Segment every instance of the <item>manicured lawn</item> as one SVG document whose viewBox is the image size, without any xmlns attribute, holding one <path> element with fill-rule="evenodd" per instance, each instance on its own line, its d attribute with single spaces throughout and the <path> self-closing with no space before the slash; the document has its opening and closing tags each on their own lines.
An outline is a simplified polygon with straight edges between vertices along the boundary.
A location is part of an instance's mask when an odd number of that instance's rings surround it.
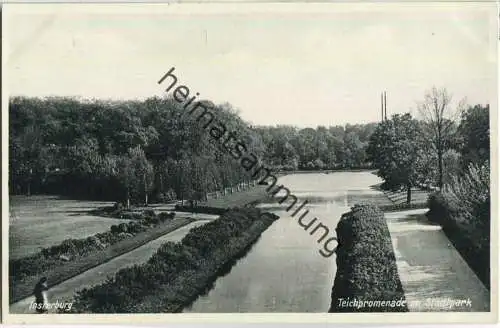
<svg viewBox="0 0 500 328">
<path fill-rule="evenodd" d="M 36 283 L 41 276 L 45 276 L 49 278 L 50 286 L 56 285 L 83 272 L 108 261 L 118 256 L 131 251 L 147 243 L 194 221 L 194 219 L 188 218 L 178 218 L 159 224 L 157 227 L 138 234 L 133 237 L 123 240 L 101 251 L 96 252 L 88 256 L 76 259 L 73 261 L 68 262 L 61 266 L 47 271 L 37 276 L 28 278 L 19 283 L 11 287 L 9 303 L 12 303 L 31 295 L 34 287 Z"/>
<path fill-rule="evenodd" d="M 87 215 L 87 211 L 103 206 L 111 206 L 111 202 L 104 202 L 73 200 L 64 199 L 56 196 L 10 196 L 9 201 L 10 216 L 9 221 L 9 259 L 24 257 L 36 253 L 41 249 L 59 244 L 64 240 L 71 238 L 77 239 L 84 238 L 109 229 L 111 225 L 129 221 L 124 220 Z"/>
</svg>

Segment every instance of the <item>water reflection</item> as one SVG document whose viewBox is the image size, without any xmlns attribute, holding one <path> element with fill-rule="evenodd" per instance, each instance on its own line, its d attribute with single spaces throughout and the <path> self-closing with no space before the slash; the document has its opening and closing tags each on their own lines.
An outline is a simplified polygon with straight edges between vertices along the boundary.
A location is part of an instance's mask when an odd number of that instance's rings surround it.
<svg viewBox="0 0 500 328">
<path fill-rule="evenodd" d="M 284 211 L 290 204 L 279 204 L 275 201 L 259 205 L 281 217 L 262 234 L 260 239 L 245 257 L 240 259 L 226 275 L 216 280 L 213 289 L 205 295 L 198 298 L 185 312 L 327 312 L 330 305 L 330 295 L 336 269 L 335 256 L 324 258 L 318 251 L 323 248 L 317 241 L 317 237 L 311 235 L 298 224 L 298 216 L 291 218 L 292 209 L 288 212 Z M 357 194 L 373 195 L 373 190 L 368 187 L 379 182 L 379 178 L 368 172 L 346 172 L 327 174 L 299 174 L 282 177 L 279 182 L 289 188 L 291 192 L 299 198 L 296 206 L 300 205 L 304 199 L 308 200 L 307 208 L 310 212 L 309 216 L 315 217 L 334 231 L 341 214 L 349 210 L 349 198 L 354 202 Z"/>
</svg>

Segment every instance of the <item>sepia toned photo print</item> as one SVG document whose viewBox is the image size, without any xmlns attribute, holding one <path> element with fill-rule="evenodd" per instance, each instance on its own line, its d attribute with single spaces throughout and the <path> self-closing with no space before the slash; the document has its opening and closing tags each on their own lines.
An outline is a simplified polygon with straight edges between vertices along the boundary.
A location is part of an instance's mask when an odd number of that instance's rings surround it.
<svg viewBox="0 0 500 328">
<path fill-rule="evenodd" d="M 2 228 L 3 318 L 8 322 L 142 323 L 150 321 L 201 320 L 357 322 L 492 322 L 497 320 L 498 264 L 497 215 L 497 74 L 498 11 L 494 2 L 348 3 L 78 4 L 7 4 L 3 6 L 3 95 L 2 126 L 3 185 Z"/>
</svg>

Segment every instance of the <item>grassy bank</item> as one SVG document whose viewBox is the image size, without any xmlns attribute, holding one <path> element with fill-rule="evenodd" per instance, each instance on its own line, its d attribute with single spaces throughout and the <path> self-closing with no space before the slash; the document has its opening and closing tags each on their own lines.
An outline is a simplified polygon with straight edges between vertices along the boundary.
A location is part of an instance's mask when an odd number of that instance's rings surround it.
<svg viewBox="0 0 500 328">
<path fill-rule="evenodd" d="M 412 189 L 412 194 L 411 203 L 407 204 L 406 200 L 407 194 L 406 190 L 392 191 L 382 189 L 380 182 L 379 184 L 371 185 L 370 189 L 374 191 L 369 193 L 351 191 L 347 194 L 348 204 L 352 205 L 359 204 L 370 204 L 376 206 L 384 212 L 390 212 L 407 210 L 412 209 L 420 209 L 427 208 L 427 200 L 429 192 L 416 188 Z"/>
<path fill-rule="evenodd" d="M 83 255 L 75 257 L 69 261 L 65 261 L 57 257 L 50 258 L 45 256 L 44 253 L 50 254 L 50 250 L 45 250 L 33 257 L 16 260 L 18 262 L 10 263 L 10 294 L 9 303 L 13 303 L 31 295 L 35 285 L 42 276 L 48 277 L 49 287 L 56 285 L 79 274 L 108 261 L 116 257 L 131 251 L 147 243 L 194 221 L 192 218 L 180 218 L 164 222 L 154 225 L 149 229 L 138 233 L 132 236 L 126 236 L 113 244 L 100 250 L 95 249 L 88 251 Z"/>
<path fill-rule="evenodd" d="M 419 203 L 409 203 L 411 204 L 403 203 L 397 204 L 383 205 L 379 205 L 378 208 L 384 212 L 391 212 L 408 210 L 415 209 L 424 209 L 428 207 L 428 206 L 427 202 L 421 202 Z"/>
<path fill-rule="evenodd" d="M 216 199 L 210 199 L 207 201 L 201 202 L 192 207 L 187 205 L 175 205 L 175 211 L 195 213 L 199 213 L 221 215 L 225 213 L 228 209 L 233 208 L 245 207 L 252 206 L 261 202 L 270 197 L 266 190 L 267 186 L 263 185 L 257 185 L 245 190 L 235 191 L 232 193 L 228 193 Z"/>
<path fill-rule="evenodd" d="M 227 211 L 227 209 L 223 208 L 204 206 L 195 206 L 191 207 L 189 206 L 175 205 L 175 211 L 181 212 L 200 213 L 206 214 L 221 215 Z"/>
<path fill-rule="evenodd" d="M 427 199 L 431 192 L 417 188 L 412 188 L 411 195 L 411 204 L 427 204 Z M 406 204 L 407 196 L 407 190 L 397 191 L 383 190 L 384 194 L 395 204 Z"/>
<path fill-rule="evenodd" d="M 138 265 L 118 271 L 114 278 L 103 284 L 79 291 L 75 297 L 72 311 L 78 313 L 113 313 L 178 312 L 206 290 L 217 276 L 227 269 L 227 265 L 243 254 L 278 217 L 255 208 L 246 208 L 229 210 L 216 220 L 199 227 L 194 228 L 178 243 L 166 242 L 144 265 Z"/>
<path fill-rule="evenodd" d="M 232 193 L 229 193 L 216 199 L 210 199 L 207 201 L 198 203 L 200 206 L 204 206 L 211 207 L 227 209 L 229 208 L 242 207 L 250 203 L 257 202 L 261 201 L 269 197 L 266 191 L 267 186 L 261 185 L 253 186 L 246 190 L 238 191 Z"/>
<path fill-rule="evenodd" d="M 353 206 L 352 211 L 343 215 L 337 226 L 337 237 L 339 243 L 336 252 L 337 271 L 332 292 L 332 302 L 329 312 L 408 312 L 402 285 L 398 273 L 390 235 L 383 213 L 376 207 L 371 205 Z"/>
<path fill-rule="evenodd" d="M 380 209 L 385 212 L 427 208 L 427 200 L 430 194 L 430 192 L 417 187 L 412 188 L 411 193 L 411 200 L 410 204 L 407 204 L 407 190 L 399 190 L 395 191 L 391 190 L 386 190 L 382 188 L 382 184 L 377 184 L 379 185 L 372 186 L 372 188 L 381 192 L 389 201 L 389 203 L 385 202 L 378 202 L 374 204 Z"/>
</svg>

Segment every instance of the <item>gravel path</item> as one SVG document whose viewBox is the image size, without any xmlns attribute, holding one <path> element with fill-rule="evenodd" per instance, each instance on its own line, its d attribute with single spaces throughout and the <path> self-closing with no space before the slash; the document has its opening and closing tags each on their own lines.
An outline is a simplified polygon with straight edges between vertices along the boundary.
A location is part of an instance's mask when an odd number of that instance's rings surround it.
<svg viewBox="0 0 500 328">
<path fill-rule="evenodd" d="M 70 300 L 73 296 L 75 291 L 87 287 L 102 283 L 106 280 L 108 276 L 113 275 L 120 269 L 131 266 L 135 264 L 140 264 L 146 262 L 162 244 L 168 241 L 177 242 L 181 240 L 193 227 L 200 226 L 210 221 L 208 220 L 200 220 L 189 224 L 163 236 L 148 243 L 130 252 L 117 257 L 108 262 L 87 271 L 77 276 L 67 280 L 60 284 L 53 287 L 49 290 L 49 302 L 64 302 Z M 30 313 L 36 313 L 29 309 L 29 305 L 34 301 L 34 297 L 29 297 L 10 305 L 9 310 L 10 314 Z"/>
<path fill-rule="evenodd" d="M 440 226 L 430 223 L 424 215 L 428 209 L 385 213 L 394 248 L 398 269 L 410 312 L 442 312 L 446 311 L 467 312 L 476 312 L 489 311 L 491 295 L 445 235 Z"/>
</svg>

